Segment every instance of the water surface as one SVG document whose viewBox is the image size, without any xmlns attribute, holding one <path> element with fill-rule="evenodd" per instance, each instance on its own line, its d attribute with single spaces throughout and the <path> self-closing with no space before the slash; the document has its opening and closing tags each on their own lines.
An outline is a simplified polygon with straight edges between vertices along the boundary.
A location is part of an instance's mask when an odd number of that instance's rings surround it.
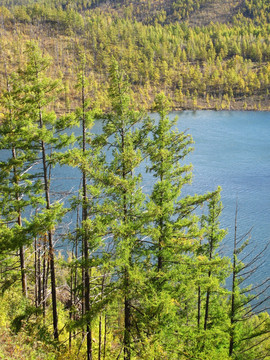
<svg viewBox="0 0 270 360">
<path fill-rule="evenodd" d="M 270 112 L 210 111 L 185 111 L 183 112 L 174 112 L 170 116 L 178 116 L 177 126 L 179 130 L 187 129 L 195 141 L 194 150 L 188 157 L 194 168 L 193 184 L 190 188 L 191 193 L 202 193 L 213 190 L 219 185 L 222 187 L 222 201 L 224 208 L 221 218 L 221 226 L 228 229 L 224 250 L 227 255 L 231 254 L 234 234 L 234 224 L 236 201 L 238 205 L 238 236 L 245 233 L 252 227 L 250 250 L 254 245 L 257 251 L 263 248 L 270 240 Z M 253 278 L 253 283 L 270 275 L 269 250 L 268 255 L 264 256 L 265 261 Z"/>
</svg>

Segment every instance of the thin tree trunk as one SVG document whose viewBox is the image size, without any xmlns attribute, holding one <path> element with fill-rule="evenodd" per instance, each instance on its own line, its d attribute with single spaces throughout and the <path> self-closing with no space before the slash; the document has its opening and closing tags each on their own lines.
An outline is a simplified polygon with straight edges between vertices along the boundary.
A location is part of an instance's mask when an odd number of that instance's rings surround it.
<svg viewBox="0 0 270 360">
<path fill-rule="evenodd" d="M 42 297 L 41 280 L 41 254 L 40 243 L 40 239 L 37 244 L 37 288 L 38 292 L 37 299 L 38 300 L 37 303 L 39 307 L 41 304 Z"/>
<path fill-rule="evenodd" d="M 124 339 L 124 359 L 126 360 L 130 360 L 131 358 L 131 348 L 130 350 L 131 342 L 131 333 L 130 335 L 131 327 L 131 313 L 130 300 L 128 296 L 125 296 L 124 308 L 125 320 Z M 129 281 L 128 274 L 126 274 L 125 286 L 127 290 L 129 287 Z"/>
<path fill-rule="evenodd" d="M 164 226 L 163 217 L 161 217 L 159 221 L 160 232 L 161 236 L 159 237 L 158 244 L 158 250 L 159 248 L 158 257 L 158 272 L 161 271 L 162 271 L 163 265 L 163 261 L 162 250 L 164 245 L 163 242 L 163 230 Z M 160 178 L 159 179 L 161 183 L 163 180 L 163 157 L 161 160 L 161 168 L 162 166 Z M 161 200 L 160 206 L 162 209 L 163 205 L 163 191 L 160 197 L 160 202 Z"/>
<path fill-rule="evenodd" d="M 83 197 L 82 218 L 84 231 L 83 232 L 83 245 L 84 265 L 83 269 L 84 281 L 84 301 L 85 313 L 88 317 L 90 310 L 90 287 L 89 264 L 89 253 L 88 240 L 87 229 L 85 225 L 85 220 L 86 222 L 88 216 L 87 207 L 87 187 L 86 174 L 84 170 L 82 171 L 83 181 Z M 86 151 L 86 129 L 85 116 L 86 118 L 85 109 L 85 85 L 84 72 L 85 70 L 83 66 L 82 77 L 82 94 L 81 92 L 82 100 L 82 105 L 83 113 L 82 117 L 83 139 L 83 153 L 87 152 Z M 86 337 L 87 339 L 87 360 L 92 360 L 92 339 L 91 326 L 90 321 L 87 321 Z"/>
<path fill-rule="evenodd" d="M 71 268 L 71 272 L 70 289 L 70 302 L 69 307 L 70 305 L 69 315 L 69 319 L 72 320 L 73 302 L 73 265 Z M 69 349 L 71 349 L 72 343 L 72 332 L 73 331 L 69 330 Z M 72 261 L 74 257 L 73 249 L 72 252 Z"/>
<path fill-rule="evenodd" d="M 44 236 L 43 241 L 43 253 L 42 278 L 42 297 L 40 297 L 40 301 L 42 301 L 43 315 L 43 321 L 45 325 L 46 307 L 46 300 L 47 286 L 47 280 L 46 271 L 48 271 L 49 267 L 49 263 L 47 267 L 46 264 L 46 258 L 47 254 L 46 245 L 46 236 Z"/>
<path fill-rule="evenodd" d="M 131 358 L 131 301 L 129 293 L 130 287 L 130 283 L 128 267 L 126 267 L 124 275 L 124 285 L 125 289 L 124 308 L 125 324 L 124 335 L 124 360 L 130 360 Z M 127 201 L 126 194 L 124 194 L 123 204 L 124 216 L 124 222 L 128 221 L 127 220 Z M 124 136 L 124 132 L 122 132 L 122 151 L 124 151 L 125 147 Z M 126 177 L 126 174 L 125 163 L 123 166 L 123 179 L 127 178 Z"/>
<path fill-rule="evenodd" d="M 210 289 L 207 290 L 206 299 L 205 313 L 204 326 L 204 330 L 208 329 L 207 328 L 207 325 L 209 313 L 209 309 L 210 295 Z M 209 279 L 211 275 L 211 272 L 209 272 Z"/>
<path fill-rule="evenodd" d="M 197 320 L 198 330 L 200 327 L 201 311 L 201 288 L 199 285 L 198 290 L 198 309 Z"/>
<path fill-rule="evenodd" d="M 77 296 L 78 277 L 78 272 L 77 274 L 78 269 L 77 266 L 77 262 L 75 264 L 74 282 L 73 300 L 73 304 L 76 304 Z M 75 243 L 75 259 L 77 260 L 78 258 L 78 240 L 76 236 Z M 77 224 L 78 226 L 78 222 L 79 216 L 77 216 Z M 75 315 L 73 313 L 73 319 L 75 319 Z M 74 335 L 75 337 L 76 333 L 74 330 Z"/>
<path fill-rule="evenodd" d="M 99 317 L 99 339 L 98 354 L 98 360 L 101 360 L 101 356 L 102 342 L 102 312 Z"/>
<path fill-rule="evenodd" d="M 159 223 L 161 236 L 159 237 L 158 250 L 159 248 L 158 257 L 158 272 L 162 271 L 163 267 L 163 261 L 162 250 L 164 245 L 163 244 L 163 228 L 164 224 L 163 223 L 163 219 L 160 219 Z"/>
<path fill-rule="evenodd" d="M 205 313 L 204 326 L 204 330 L 208 329 L 207 328 L 207 325 L 209 313 L 210 295 L 210 289 L 208 286 L 206 297 Z M 210 263 L 213 257 L 213 244 L 214 238 L 213 229 L 211 229 L 210 246 L 209 253 L 209 257 Z M 211 269 L 208 273 L 208 277 L 210 281 L 210 279 L 212 274 Z"/>
<path fill-rule="evenodd" d="M 235 225 L 234 242 L 233 263 L 232 283 L 232 287 L 231 308 L 231 316 L 230 314 L 231 320 L 230 337 L 229 352 L 229 356 L 232 356 L 234 347 L 234 333 L 235 313 L 235 293 L 236 273 L 236 266 L 237 238 L 237 222 L 238 208 L 236 203 L 235 220 Z"/>
<path fill-rule="evenodd" d="M 34 269 L 35 285 L 35 295 L 34 293 L 35 299 L 35 306 L 37 309 L 38 305 L 38 282 L 37 265 L 37 241 L 35 237 L 34 244 Z"/>
<path fill-rule="evenodd" d="M 26 271 L 25 267 L 24 250 L 23 246 L 20 246 L 19 252 L 20 260 L 21 280 L 22 288 L 22 292 L 25 297 L 27 297 L 27 286 Z M 19 185 L 18 177 L 16 167 L 13 168 L 14 176 L 14 183 L 17 185 Z M 22 226 L 21 212 L 19 209 L 18 219 L 17 217 L 17 222 L 20 227 Z M 14 147 L 12 150 L 12 156 L 15 161 L 16 159 L 16 151 Z M 19 201 L 19 195 L 16 191 L 16 200 Z"/>
<path fill-rule="evenodd" d="M 107 317 L 105 312 L 104 321 L 104 333 L 103 348 L 103 360 L 107 359 L 106 358 L 106 353 L 107 337 Z"/>
<path fill-rule="evenodd" d="M 98 356 L 98 360 L 101 360 L 102 341 L 102 314 L 101 312 L 99 319 L 99 341 Z M 105 280 L 105 275 L 103 275 L 101 287 L 101 299 L 103 299 L 104 286 Z"/>
<path fill-rule="evenodd" d="M 126 266 L 124 273 L 124 289 L 125 293 L 124 302 L 124 360 L 131 360 L 131 301 L 129 293 L 130 287 L 130 283 L 128 267 Z M 124 190 L 123 197 L 123 219 L 125 224 L 127 220 L 128 213 L 127 208 L 127 201 L 126 190 Z M 125 130 L 123 127 L 121 130 L 121 140 L 122 154 L 125 150 Z M 122 168 L 122 178 L 126 180 L 126 165 L 123 161 Z M 129 263 L 131 260 L 129 257 Z"/>
<path fill-rule="evenodd" d="M 28 296 L 27 291 L 27 281 L 26 274 L 25 263 L 24 250 L 23 246 L 21 246 L 19 252 L 20 250 L 20 261 L 21 273 L 22 291 L 23 295 L 26 297 Z"/>
<path fill-rule="evenodd" d="M 56 298 L 56 284 L 55 271 L 54 254 L 53 239 L 53 235 L 52 230 L 48 231 L 49 255 L 50 268 L 51 282 L 52 308 L 53 308 L 53 325 L 54 339 L 57 340 L 59 339 L 58 328 L 57 299 Z M 51 207 L 50 202 L 49 189 L 49 185 L 47 168 L 46 153 L 45 144 L 43 140 L 41 141 L 42 157 L 43 169 L 44 189 L 46 201 L 46 207 L 48 211 Z M 41 108 L 39 111 L 39 123 L 41 129 L 43 126 L 43 122 Z"/>
</svg>

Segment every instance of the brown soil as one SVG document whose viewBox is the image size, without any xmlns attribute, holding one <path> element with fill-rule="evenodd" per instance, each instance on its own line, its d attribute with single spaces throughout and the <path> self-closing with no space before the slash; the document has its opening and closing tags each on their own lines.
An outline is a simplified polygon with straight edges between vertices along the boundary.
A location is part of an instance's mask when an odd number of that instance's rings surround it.
<svg viewBox="0 0 270 360">
<path fill-rule="evenodd" d="M 196 11 L 190 16 L 189 23 L 192 26 L 206 26 L 211 23 L 227 23 L 231 22 L 233 18 L 239 11 L 244 4 L 244 0 L 215 0 L 206 4 L 200 9 Z"/>
</svg>

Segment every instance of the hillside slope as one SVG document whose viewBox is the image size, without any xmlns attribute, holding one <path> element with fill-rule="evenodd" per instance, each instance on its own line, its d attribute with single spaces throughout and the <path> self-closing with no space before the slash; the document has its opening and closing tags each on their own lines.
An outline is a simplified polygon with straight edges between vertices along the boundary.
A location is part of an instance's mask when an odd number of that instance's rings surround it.
<svg viewBox="0 0 270 360">
<path fill-rule="evenodd" d="M 172 0 L 159 0 L 155 1 L 151 0 L 146 1 L 142 0 L 135 0 L 123 1 L 119 0 L 115 1 L 109 0 L 111 1 L 100 1 L 94 6 L 106 12 L 117 12 L 118 15 L 125 17 L 132 17 L 139 21 L 150 24 L 155 22 L 164 23 L 170 23 L 187 21 L 192 26 L 205 26 L 211 23 L 230 23 L 236 14 L 241 14 L 246 13 L 245 0 Z"/>
<path fill-rule="evenodd" d="M 230 23 L 236 15 L 242 12 L 244 8 L 244 0 L 215 0 L 215 1 L 204 4 L 200 9 L 195 11 L 189 19 L 189 24 L 193 26 L 205 26 L 210 24 L 211 22 L 216 23 Z"/>
<path fill-rule="evenodd" d="M 164 24 L 179 22 L 187 22 L 192 26 L 205 26 L 211 23 L 231 23 L 236 15 L 242 15 L 242 18 L 249 18 L 257 22 L 265 21 L 269 22 L 270 4 L 269 0 L 262 2 L 259 0 L 146 0 L 47 0 L 2 0 L 1 5 L 6 7 L 14 13 L 16 18 L 24 18 L 34 11 L 38 14 L 45 9 L 56 9 L 64 11 L 74 11 L 88 15 L 93 12 L 98 13 L 109 14 L 115 16 L 119 16 L 126 19 L 134 19 L 145 24 L 153 24 L 157 23 Z M 22 14 L 22 7 L 24 8 L 26 14 Z"/>
</svg>

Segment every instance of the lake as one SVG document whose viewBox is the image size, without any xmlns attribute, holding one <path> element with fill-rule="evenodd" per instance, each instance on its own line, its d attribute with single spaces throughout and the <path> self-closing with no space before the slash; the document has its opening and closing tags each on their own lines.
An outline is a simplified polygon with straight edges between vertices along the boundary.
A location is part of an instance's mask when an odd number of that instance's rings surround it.
<svg viewBox="0 0 270 360">
<path fill-rule="evenodd" d="M 169 115 L 178 117 L 177 125 L 178 129 L 183 130 L 187 129 L 195 141 L 194 152 L 189 155 L 189 159 L 194 167 L 194 176 L 193 183 L 190 187 L 190 193 L 202 193 L 213 190 L 219 185 L 222 187 L 221 197 L 224 208 L 220 221 L 222 227 L 228 229 L 228 234 L 223 245 L 224 254 L 231 256 L 234 233 L 234 224 L 236 201 L 238 205 L 238 235 L 244 234 L 252 227 L 249 251 L 254 247 L 259 252 L 270 240 L 270 112 L 216 111 L 185 111 L 183 112 L 175 112 Z M 270 276 L 269 250 L 264 256 L 265 262 L 261 265 L 252 279 L 253 283 L 257 283 L 261 279 Z"/>
</svg>

